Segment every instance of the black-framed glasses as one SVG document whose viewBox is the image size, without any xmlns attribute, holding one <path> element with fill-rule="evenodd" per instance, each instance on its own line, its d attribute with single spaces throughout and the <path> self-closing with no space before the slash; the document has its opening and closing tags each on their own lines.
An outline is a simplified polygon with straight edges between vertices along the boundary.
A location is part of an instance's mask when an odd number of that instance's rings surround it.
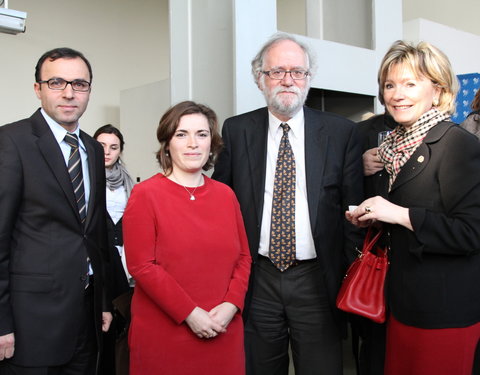
<svg viewBox="0 0 480 375">
<path fill-rule="evenodd" d="M 306 70 L 298 69 L 293 70 L 273 69 L 274 70 L 266 71 L 262 71 L 262 73 L 266 75 L 270 78 L 276 80 L 280 80 L 284 79 L 287 73 L 289 73 L 292 79 L 295 80 L 302 80 L 306 78 L 306 77 L 310 75 L 310 72 Z"/>
<path fill-rule="evenodd" d="M 61 78 L 52 78 L 48 80 L 36 81 L 39 83 L 47 83 L 49 89 L 56 90 L 64 90 L 69 83 L 74 91 L 83 92 L 89 92 L 91 85 L 91 83 L 87 81 L 78 79 L 72 81 L 68 81 Z"/>
</svg>

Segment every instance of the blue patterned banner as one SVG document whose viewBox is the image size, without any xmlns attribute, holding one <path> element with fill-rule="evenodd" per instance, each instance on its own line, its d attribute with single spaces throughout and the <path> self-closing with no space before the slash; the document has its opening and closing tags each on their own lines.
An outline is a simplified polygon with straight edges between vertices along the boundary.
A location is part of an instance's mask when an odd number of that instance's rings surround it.
<svg viewBox="0 0 480 375">
<path fill-rule="evenodd" d="M 456 101 L 456 111 L 452 117 L 452 121 L 459 123 L 463 122 L 468 115 L 472 111 L 471 107 L 471 103 L 474 97 L 480 86 L 480 73 L 472 73 L 468 74 L 457 75 L 460 85 L 460 89 L 457 96 Z"/>
</svg>

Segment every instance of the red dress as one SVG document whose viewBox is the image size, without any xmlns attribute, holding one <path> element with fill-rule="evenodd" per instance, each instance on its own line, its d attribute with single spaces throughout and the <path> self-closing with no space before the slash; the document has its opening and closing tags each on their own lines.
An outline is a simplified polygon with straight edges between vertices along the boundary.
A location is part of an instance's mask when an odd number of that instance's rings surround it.
<svg viewBox="0 0 480 375">
<path fill-rule="evenodd" d="M 245 374 L 243 339 L 243 325 L 241 314 L 237 313 L 227 328 L 227 332 L 211 339 L 200 339 L 190 329 L 184 320 L 196 306 L 208 311 L 224 301 L 230 302 L 242 309 L 247 288 L 251 261 L 241 213 L 235 196 L 230 188 L 205 176 L 205 183 L 194 191 L 195 200 L 190 200 L 190 196 L 183 186 L 175 183 L 161 174 L 157 175 L 135 186 L 123 217 L 124 239 L 128 268 L 136 283 L 132 304 L 132 319 L 129 335 L 130 357 L 130 374 L 135 375 L 240 374 Z"/>
</svg>

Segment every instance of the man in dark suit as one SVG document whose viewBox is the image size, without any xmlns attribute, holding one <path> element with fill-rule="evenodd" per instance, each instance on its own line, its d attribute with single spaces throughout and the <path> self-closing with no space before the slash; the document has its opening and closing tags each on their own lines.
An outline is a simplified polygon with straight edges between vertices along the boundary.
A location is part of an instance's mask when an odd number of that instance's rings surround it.
<svg viewBox="0 0 480 375">
<path fill-rule="evenodd" d="M 227 119 L 223 127 L 224 150 L 220 155 L 213 177 L 231 186 L 235 192 L 240 203 L 254 263 L 245 315 L 246 321 L 245 329 L 247 374 L 287 374 L 289 363 L 288 348 L 290 343 L 296 375 L 311 374 L 342 374 L 342 349 L 341 339 L 344 328 L 343 315 L 335 308 L 335 300 L 348 260 L 352 260 L 357 238 L 353 229 L 343 218 L 348 205 L 357 205 L 362 199 L 362 184 L 361 145 L 357 138 L 355 124 L 339 116 L 318 111 L 303 106 L 309 89 L 313 62 L 307 47 L 288 35 L 278 34 L 265 44 L 252 62 L 252 70 L 256 83 L 265 96 L 267 107 Z"/>
<path fill-rule="evenodd" d="M 42 107 L 29 118 L 0 127 L 0 361 L 0 374 L 89 374 L 96 374 L 101 332 L 108 330 L 112 317 L 108 310 L 104 288 L 104 256 L 107 250 L 105 208 L 105 183 L 103 151 L 99 143 L 79 129 L 78 121 L 87 107 L 91 88 L 92 72 L 88 60 L 80 53 L 68 48 L 59 48 L 47 52 L 39 60 L 36 67 L 34 89 Z"/>
</svg>

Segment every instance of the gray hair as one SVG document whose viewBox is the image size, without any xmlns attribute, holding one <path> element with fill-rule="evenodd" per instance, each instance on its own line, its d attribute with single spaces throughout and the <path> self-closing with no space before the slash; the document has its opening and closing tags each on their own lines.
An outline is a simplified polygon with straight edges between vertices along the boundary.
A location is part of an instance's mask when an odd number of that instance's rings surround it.
<svg viewBox="0 0 480 375">
<path fill-rule="evenodd" d="M 276 33 L 265 43 L 257 54 L 254 58 L 251 63 L 252 69 L 252 73 L 255 83 L 258 85 L 261 71 L 262 73 L 264 60 L 266 54 L 272 46 L 282 41 L 287 40 L 291 41 L 297 44 L 304 52 L 306 56 L 306 60 L 308 65 L 307 69 L 308 69 L 310 73 L 311 78 L 315 72 L 316 66 L 315 59 L 309 47 L 305 44 L 299 41 L 291 35 L 284 33 Z"/>
</svg>

